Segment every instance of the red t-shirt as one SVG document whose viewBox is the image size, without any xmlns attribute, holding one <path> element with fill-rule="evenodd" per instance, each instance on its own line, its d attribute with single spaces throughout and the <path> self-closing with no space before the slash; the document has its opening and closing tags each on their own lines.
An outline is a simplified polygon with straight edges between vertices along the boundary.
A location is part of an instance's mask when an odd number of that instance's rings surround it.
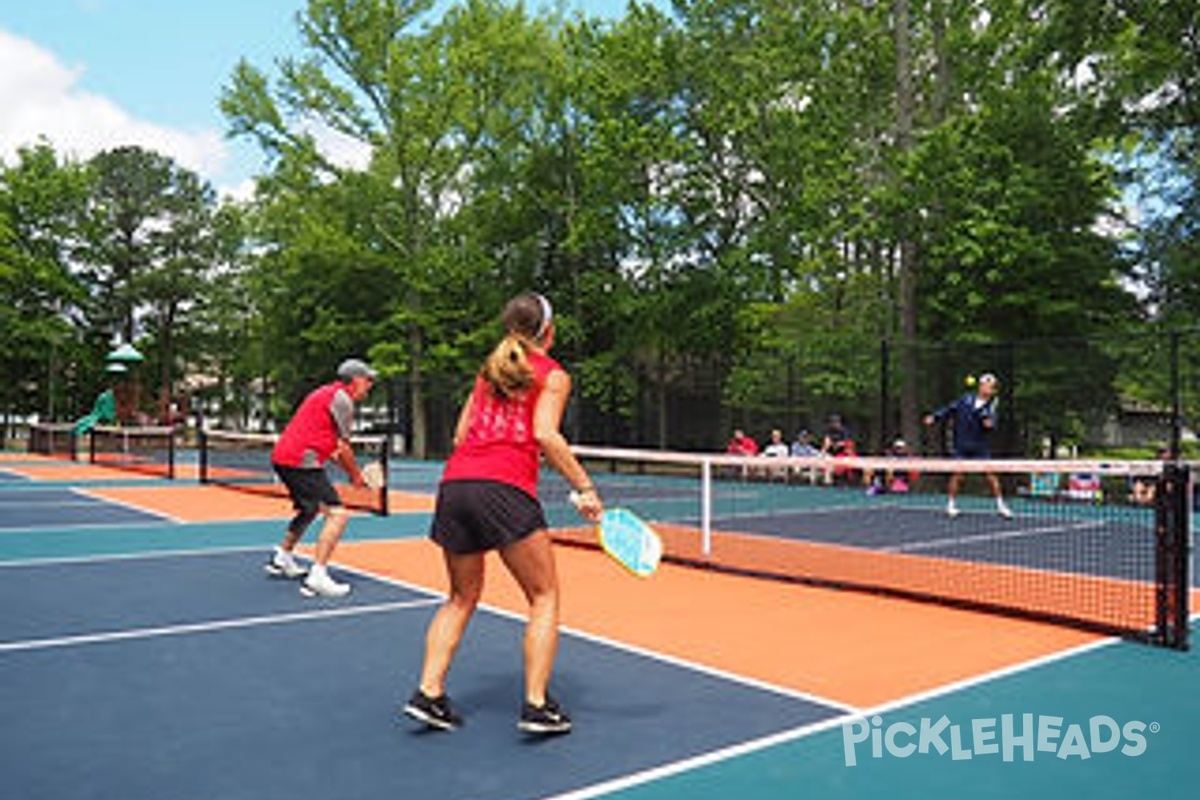
<svg viewBox="0 0 1200 800">
<path fill-rule="evenodd" d="M 533 385 L 521 395 L 510 399 L 504 399 L 495 394 L 490 383 L 481 376 L 476 379 L 471 398 L 471 410 L 465 439 L 449 457 L 442 477 L 443 481 L 466 480 L 493 480 L 514 486 L 536 498 L 540 457 L 540 448 L 534 437 L 534 411 L 548 375 L 561 366 L 549 356 L 530 352 L 527 357 L 534 372 Z"/>
<path fill-rule="evenodd" d="M 338 438 L 342 433 L 332 412 L 335 395 L 346 388 L 342 382 L 334 382 L 317 388 L 306 397 L 280 436 L 273 449 L 272 462 L 283 466 L 298 467 L 318 467 L 324 464 L 336 449 Z"/>
<path fill-rule="evenodd" d="M 743 435 L 742 437 L 738 437 L 731 440 L 727 447 L 727 452 L 731 454 L 742 455 L 757 455 L 759 449 L 756 441 L 749 436 Z"/>
</svg>

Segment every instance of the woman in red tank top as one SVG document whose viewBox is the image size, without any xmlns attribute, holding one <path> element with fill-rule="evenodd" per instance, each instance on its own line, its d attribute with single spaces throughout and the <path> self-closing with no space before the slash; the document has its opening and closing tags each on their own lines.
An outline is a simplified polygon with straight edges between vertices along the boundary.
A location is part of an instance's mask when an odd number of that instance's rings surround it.
<svg viewBox="0 0 1200 800">
<path fill-rule="evenodd" d="M 524 643 L 525 701 L 517 725 L 524 731 L 540 734 L 569 732 L 571 720 L 547 692 L 558 643 L 559 593 L 553 550 L 537 492 L 538 465 L 542 456 L 580 493 L 579 511 L 586 519 L 597 521 L 604 508 L 588 476 L 559 430 L 571 387 L 569 374 L 547 354 L 555 339 L 551 307 L 543 296 L 530 293 L 517 296 L 506 305 L 503 316 L 506 336 L 486 360 L 457 422 L 454 451 L 444 469 L 430 536 L 443 550 L 450 586 L 449 595 L 428 626 L 424 663 L 419 686 L 405 707 L 406 713 L 432 727 L 449 731 L 462 723 L 445 694 L 445 680 L 454 654 L 483 591 L 485 553 L 496 549 L 530 603 Z"/>
</svg>

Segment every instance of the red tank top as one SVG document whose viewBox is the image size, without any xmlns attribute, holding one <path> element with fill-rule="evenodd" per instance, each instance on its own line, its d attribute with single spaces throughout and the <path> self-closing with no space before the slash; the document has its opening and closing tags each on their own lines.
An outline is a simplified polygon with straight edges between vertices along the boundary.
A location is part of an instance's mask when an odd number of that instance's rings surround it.
<svg viewBox="0 0 1200 800">
<path fill-rule="evenodd" d="M 534 411 L 548 375 L 562 366 L 545 354 L 529 353 L 528 358 L 534 372 L 534 382 L 530 389 L 515 398 L 505 399 L 496 395 L 488 381 L 481 376 L 476 379 L 471 398 L 471 412 L 465 438 L 448 459 L 443 475 L 443 481 L 466 480 L 493 480 L 514 486 L 536 498 L 540 457 L 540 448 L 534 437 Z"/>
<path fill-rule="evenodd" d="M 331 411 L 334 395 L 346 387 L 342 382 L 333 382 L 317 388 L 304 399 L 273 448 L 272 462 L 283 466 L 298 467 L 322 466 L 337 448 L 338 430 Z M 314 454 L 317 464 L 305 463 L 305 454 L 310 451 Z"/>
</svg>

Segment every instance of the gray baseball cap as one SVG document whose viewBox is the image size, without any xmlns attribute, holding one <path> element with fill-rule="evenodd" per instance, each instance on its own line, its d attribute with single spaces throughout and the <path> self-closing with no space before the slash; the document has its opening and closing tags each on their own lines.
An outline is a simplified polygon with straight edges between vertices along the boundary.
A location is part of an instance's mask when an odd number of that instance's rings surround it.
<svg viewBox="0 0 1200 800">
<path fill-rule="evenodd" d="M 354 358 L 350 358 L 342 361 L 337 370 L 337 375 L 340 379 L 349 380 L 355 377 L 366 377 L 374 380 L 377 376 L 377 372 L 360 359 Z"/>
</svg>

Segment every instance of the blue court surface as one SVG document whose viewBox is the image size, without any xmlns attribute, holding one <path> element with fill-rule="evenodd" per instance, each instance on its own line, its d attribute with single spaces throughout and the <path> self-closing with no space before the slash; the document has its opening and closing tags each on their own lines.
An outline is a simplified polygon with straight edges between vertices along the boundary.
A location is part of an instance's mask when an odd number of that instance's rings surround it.
<svg viewBox="0 0 1200 800">
<path fill-rule="evenodd" d="M 476 619 L 454 675 L 457 701 L 469 724 L 452 736 L 426 733 L 395 713 L 416 674 L 424 629 L 436 599 L 427 594 L 357 576 L 351 602 L 305 601 L 292 584 L 263 577 L 260 553 L 235 552 L 3 566 L 0 570 L 0 605 L 23 613 L 6 615 L 0 626 L 0 704 L 7 718 L 0 737 L 4 781 L 24 798 L 285 798 L 318 791 L 337 798 L 546 797 L 811 724 L 837 715 L 839 710 L 569 635 L 562 644 L 555 682 L 571 699 L 578 730 L 569 737 L 542 741 L 527 739 L 514 727 L 520 699 L 519 621 L 486 612 Z"/>
<path fill-rule="evenodd" d="M 57 526 L 80 526 L 95 527 L 102 526 L 123 527 L 164 522 L 163 516 L 89 496 L 85 491 L 68 488 L 27 488 L 23 486 L 19 491 L 6 491 L 0 494 L 0 531 L 41 529 Z"/>
</svg>

